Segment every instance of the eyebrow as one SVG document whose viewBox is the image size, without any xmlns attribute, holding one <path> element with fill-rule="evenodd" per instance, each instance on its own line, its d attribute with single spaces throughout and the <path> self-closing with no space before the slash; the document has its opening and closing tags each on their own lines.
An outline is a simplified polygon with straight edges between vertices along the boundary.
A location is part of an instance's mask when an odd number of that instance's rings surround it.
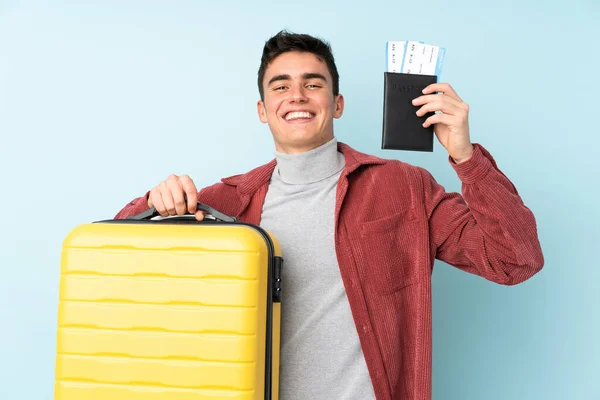
<svg viewBox="0 0 600 400">
<path fill-rule="evenodd" d="M 325 76 L 319 73 L 303 73 L 302 78 L 306 80 L 309 79 L 320 79 L 326 82 L 327 80 Z M 286 74 L 281 74 L 273 77 L 269 80 L 268 85 L 270 85 L 274 82 L 284 80 L 289 80 L 291 79 L 290 75 Z"/>
</svg>

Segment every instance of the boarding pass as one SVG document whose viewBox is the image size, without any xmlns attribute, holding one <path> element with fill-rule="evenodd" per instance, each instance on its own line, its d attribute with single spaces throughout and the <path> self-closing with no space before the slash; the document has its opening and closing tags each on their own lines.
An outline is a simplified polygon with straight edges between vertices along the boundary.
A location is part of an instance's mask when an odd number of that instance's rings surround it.
<svg viewBox="0 0 600 400">
<path fill-rule="evenodd" d="M 445 48 L 416 41 L 388 41 L 386 45 L 386 71 L 411 74 L 432 75 L 440 76 L 446 50 Z"/>
</svg>

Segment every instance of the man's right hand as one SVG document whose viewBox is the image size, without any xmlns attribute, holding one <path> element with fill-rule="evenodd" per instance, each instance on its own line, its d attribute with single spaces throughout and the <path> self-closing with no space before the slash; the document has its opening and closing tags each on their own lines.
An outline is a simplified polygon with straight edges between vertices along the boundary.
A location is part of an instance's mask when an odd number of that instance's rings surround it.
<svg viewBox="0 0 600 400">
<path fill-rule="evenodd" d="M 205 215 L 204 211 L 197 209 L 198 193 L 195 184 L 189 176 L 185 175 L 178 176 L 176 175 L 170 175 L 167 179 L 151 190 L 148 200 L 148 204 L 149 208 L 154 207 L 159 214 L 164 217 L 177 215 L 194 214 L 195 218 L 199 221 L 203 219 Z"/>
</svg>

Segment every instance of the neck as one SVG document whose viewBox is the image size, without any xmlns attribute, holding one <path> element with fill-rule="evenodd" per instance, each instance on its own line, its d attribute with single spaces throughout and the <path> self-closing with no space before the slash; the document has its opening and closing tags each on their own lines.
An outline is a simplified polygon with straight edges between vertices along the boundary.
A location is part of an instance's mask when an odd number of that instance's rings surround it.
<svg viewBox="0 0 600 400">
<path fill-rule="evenodd" d="M 290 154 L 299 154 L 310 151 L 323 145 L 329 142 L 334 138 L 333 134 L 329 135 L 316 138 L 313 142 L 309 143 L 303 143 L 302 145 L 296 146 L 293 143 L 289 144 L 275 142 L 275 147 L 277 152 L 281 153 Z"/>
<path fill-rule="evenodd" d="M 343 169 L 345 160 L 343 154 L 338 151 L 336 138 L 334 137 L 319 146 L 300 153 L 291 153 L 276 151 L 277 165 L 274 172 L 283 182 L 290 184 L 306 184 L 315 182 L 329 177 L 337 173 Z"/>
</svg>

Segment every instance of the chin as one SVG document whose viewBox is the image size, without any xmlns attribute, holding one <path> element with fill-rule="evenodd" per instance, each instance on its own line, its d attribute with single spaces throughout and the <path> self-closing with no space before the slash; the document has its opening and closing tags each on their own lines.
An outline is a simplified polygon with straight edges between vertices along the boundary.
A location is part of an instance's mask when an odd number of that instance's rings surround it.
<svg viewBox="0 0 600 400">
<path fill-rule="evenodd" d="M 308 147 L 313 148 L 317 147 L 327 142 L 332 138 L 321 135 L 316 135 L 294 135 L 288 136 L 286 140 L 281 143 L 285 146 L 289 146 L 297 148 L 304 148 Z"/>
</svg>

